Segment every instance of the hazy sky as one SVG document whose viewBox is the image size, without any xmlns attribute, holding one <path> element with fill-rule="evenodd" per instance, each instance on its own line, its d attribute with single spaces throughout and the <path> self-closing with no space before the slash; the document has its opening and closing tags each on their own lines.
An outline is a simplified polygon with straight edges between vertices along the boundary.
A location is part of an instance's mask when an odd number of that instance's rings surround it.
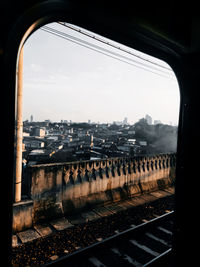
<svg viewBox="0 0 200 267">
<path fill-rule="evenodd" d="M 41 121 L 47 119 L 54 121 L 67 120 L 77 121 L 84 121 L 106 122 L 121 121 L 127 116 L 129 123 L 134 123 L 139 119 L 148 114 L 152 116 L 153 120 L 160 120 L 164 123 L 178 124 L 179 102 L 179 91 L 176 79 L 173 75 L 167 78 L 139 68 L 76 44 L 41 30 L 38 30 L 30 36 L 28 40 L 25 44 L 24 55 L 24 72 L 23 119 L 29 119 L 32 114 L 35 121 Z M 138 61 L 140 60 L 118 50 L 110 47 L 56 23 L 47 25 L 53 28 L 79 38 Z M 148 56 L 144 54 L 126 47 L 126 49 L 153 61 L 168 67 L 164 62 Z M 146 62 L 142 61 L 143 64 L 149 64 Z M 151 71 L 156 72 L 152 68 Z"/>
</svg>

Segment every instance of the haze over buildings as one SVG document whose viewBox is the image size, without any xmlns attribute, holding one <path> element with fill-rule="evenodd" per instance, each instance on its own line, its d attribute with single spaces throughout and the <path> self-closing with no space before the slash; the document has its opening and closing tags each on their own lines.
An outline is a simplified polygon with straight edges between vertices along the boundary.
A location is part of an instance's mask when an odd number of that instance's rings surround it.
<svg viewBox="0 0 200 267">
<path fill-rule="evenodd" d="M 163 124 L 156 124 L 154 125 L 149 123 L 151 116 L 146 115 L 146 117 L 141 119 L 133 125 L 128 124 L 128 118 L 125 118 L 123 121 L 111 124 L 99 123 L 76 123 L 64 121 L 54 123 L 47 120 L 42 122 L 24 121 L 23 132 L 23 156 L 25 164 L 31 164 L 55 162 L 60 162 L 86 160 L 103 159 L 113 157 L 132 157 L 140 155 L 167 153 L 172 153 L 176 152 L 177 134 L 177 127 Z"/>
</svg>

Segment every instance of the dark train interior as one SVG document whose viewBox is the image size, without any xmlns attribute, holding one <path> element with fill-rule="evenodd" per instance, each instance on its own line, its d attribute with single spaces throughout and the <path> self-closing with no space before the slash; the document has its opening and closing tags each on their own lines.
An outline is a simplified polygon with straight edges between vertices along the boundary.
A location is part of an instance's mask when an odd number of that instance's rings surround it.
<svg viewBox="0 0 200 267">
<path fill-rule="evenodd" d="M 1 107 L 2 129 L 6 128 L 2 133 L 2 175 L 1 214 L 1 238 L 2 246 L 1 250 L 2 260 L 10 265 L 12 220 L 13 184 L 13 165 L 14 151 L 13 147 L 14 137 L 15 91 L 16 61 L 19 48 L 29 35 L 40 27 L 50 22 L 57 21 L 65 21 L 77 25 L 135 49 L 163 60 L 171 66 L 178 80 L 180 91 L 180 112 L 178 130 L 178 138 L 175 195 L 175 223 L 173 237 L 173 247 L 170 258 L 165 258 L 158 266 L 181 266 L 183 261 L 185 266 L 195 266 L 199 260 L 198 250 L 199 228 L 198 218 L 199 204 L 199 190 L 198 186 L 199 174 L 199 160 L 198 156 L 199 148 L 199 99 L 200 77 L 200 19 L 199 14 L 195 15 L 195 6 L 191 11 L 191 4 L 176 7 L 172 1 L 159 7 L 151 3 L 147 9 L 144 2 L 142 7 L 138 8 L 125 2 L 109 5 L 102 1 L 73 1 L 69 0 L 23 1 L 1 1 L 0 8 L 1 37 L 0 42 L 0 55 L 2 103 Z"/>
</svg>

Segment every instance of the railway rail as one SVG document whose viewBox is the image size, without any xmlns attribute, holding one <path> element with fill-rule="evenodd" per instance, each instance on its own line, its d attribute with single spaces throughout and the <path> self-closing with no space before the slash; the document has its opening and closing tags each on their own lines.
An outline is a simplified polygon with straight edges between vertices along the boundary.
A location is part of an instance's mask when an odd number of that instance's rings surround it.
<svg viewBox="0 0 200 267">
<path fill-rule="evenodd" d="M 94 267 L 117 266 L 150 266 L 163 258 L 168 256 L 171 252 L 173 225 L 173 211 L 170 212 L 136 226 L 133 226 L 129 229 L 91 245 L 62 258 L 62 260 L 58 260 L 47 264 L 45 266 L 62 266 L 81 266 Z"/>
<path fill-rule="evenodd" d="M 158 218 L 164 214 L 169 213 L 174 210 L 174 196 L 172 192 L 163 192 L 163 198 L 151 199 L 151 201 L 147 201 L 150 197 L 146 196 L 144 200 L 143 198 L 138 199 L 137 205 L 129 200 L 125 201 L 118 206 L 120 204 L 110 205 L 106 206 L 110 211 L 111 207 L 120 208 L 120 210 L 112 210 L 113 212 L 106 215 L 104 214 L 97 219 L 85 222 L 79 221 L 73 226 L 60 231 L 52 228 L 52 233 L 34 240 L 23 243 L 18 243 L 18 246 L 13 247 L 12 254 L 12 266 L 44 266 L 49 263 L 54 262 L 61 264 L 60 259 L 65 261 L 66 257 L 77 252 L 79 252 L 88 247 L 93 248 L 92 245 L 97 243 L 99 247 L 102 240 L 108 240 L 113 236 L 119 236 L 115 234 L 129 231 L 126 229 L 133 230 L 135 227 L 135 231 L 138 229 L 139 225 L 143 225 L 143 223 L 158 217 Z M 46 226 L 52 227 L 50 223 Z M 32 230 L 36 231 L 38 228 Z M 70 266 L 67 263 L 66 266 Z"/>
</svg>

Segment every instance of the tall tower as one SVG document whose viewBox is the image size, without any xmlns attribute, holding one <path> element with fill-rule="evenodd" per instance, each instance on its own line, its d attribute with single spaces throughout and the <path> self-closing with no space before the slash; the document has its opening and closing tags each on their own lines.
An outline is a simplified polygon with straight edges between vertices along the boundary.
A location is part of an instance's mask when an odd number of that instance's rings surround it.
<svg viewBox="0 0 200 267">
<path fill-rule="evenodd" d="M 126 116 L 123 121 L 123 124 L 128 124 L 128 118 Z"/>
<path fill-rule="evenodd" d="M 149 125 L 152 125 L 152 117 L 151 116 L 147 114 L 145 117 L 145 119 Z"/>
<path fill-rule="evenodd" d="M 33 115 L 31 115 L 30 118 L 30 122 L 33 122 Z"/>
</svg>

